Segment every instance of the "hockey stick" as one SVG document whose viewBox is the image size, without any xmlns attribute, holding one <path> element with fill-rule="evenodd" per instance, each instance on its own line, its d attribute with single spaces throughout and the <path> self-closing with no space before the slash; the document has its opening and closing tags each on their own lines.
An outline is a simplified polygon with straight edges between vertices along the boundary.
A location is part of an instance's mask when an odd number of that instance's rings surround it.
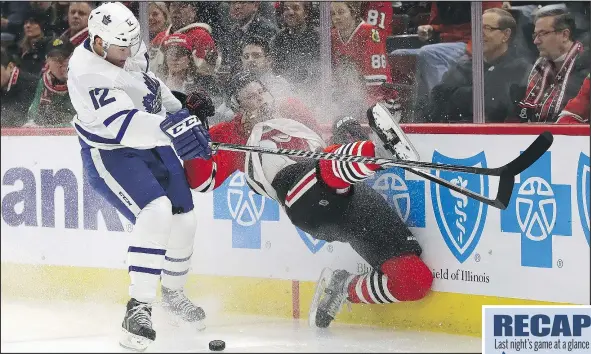
<svg viewBox="0 0 591 354">
<path fill-rule="evenodd" d="M 290 156 L 320 160 L 334 160 L 354 163 L 371 164 L 377 164 L 386 168 L 391 167 L 401 167 L 442 170 L 494 176 L 501 176 L 506 170 L 510 171 L 514 175 L 518 174 L 532 164 L 552 145 L 553 137 L 550 132 L 544 132 L 517 158 L 504 166 L 492 168 L 443 164 L 419 161 L 390 159 L 384 158 L 330 153 L 326 152 L 318 152 L 277 148 L 266 148 L 262 147 L 215 142 L 211 142 L 210 146 L 213 151 L 218 150 L 223 150 L 250 153 L 259 153 Z"/>
<path fill-rule="evenodd" d="M 210 143 L 212 150 L 223 150 L 250 153 L 261 153 L 318 159 L 335 160 L 349 162 L 380 164 L 384 167 L 401 167 L 410 172 L 463 194 L 491 206 L 501 209 L 506 209 L 509 203 L 512 194 L 515 177 L 539 159 L 550 147 L 554 139 L 550 132 L 544 132 L 521 154 L 506 165 L 496 168 L 487 168 L 463 166 L 414 161 L 388 159 L 328 153 L 286 149 L 276 149 L 214 142 Z M 426 169 L 445 170 L 500 177 L 497 196 L 493 199 L 456 185 L 430 173 L 415 168 Z"/>
</svg>

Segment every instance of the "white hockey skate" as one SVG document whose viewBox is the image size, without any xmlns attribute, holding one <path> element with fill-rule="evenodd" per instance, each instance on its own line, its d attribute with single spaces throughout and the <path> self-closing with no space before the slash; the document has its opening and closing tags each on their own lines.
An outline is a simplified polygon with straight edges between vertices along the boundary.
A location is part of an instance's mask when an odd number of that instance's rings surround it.
<svg viewBox="0 0 591 354">
<path fill-rule="evenodd" d="M 314 296 L 309 311 L 309 326 L 319 328 L 327 328 L 334 319 L 347 299 L 348 296 L 347 289 L 348 280 L 352 277 L 351 273 L 341 269 L 334 271 L 329 268 L 324 268 L 316 285 Z"/>
<path fill-rule="evenodd" d="M 176 327 L 187 325 L 194 328 L 198 331 L 202 331 L 206 328 L 205 321 L 206 315 L 203 309 L 188 299 L 183 290 L 172 290 L 162 286 L 162 307 L 168 316 L 169 322 L 172 325 Z"/>
<path fill-rule="evenodd" d="M 420 161 L 420 156 L 408 138 L 399 125 L 400 114 L 393 115 L 391 112 L 392 110 L 396 111 L 396 106 L 389 109 L 381 103 L 378 103 L 367 110 L 367 115 L 371 129 L 370 138 L 376 147 L 376 156 L 388 158 L 394 157 L 401 160 L 405 160 Z"/>
</svg>

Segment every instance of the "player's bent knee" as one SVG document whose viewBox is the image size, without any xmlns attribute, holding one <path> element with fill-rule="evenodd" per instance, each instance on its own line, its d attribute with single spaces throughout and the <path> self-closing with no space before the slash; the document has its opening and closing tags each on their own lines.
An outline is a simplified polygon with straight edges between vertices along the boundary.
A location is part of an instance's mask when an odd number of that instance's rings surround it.
<svg viewBox="0 0 591 354">
<path fill-rule="evenodd" d="M 162 196 L 155 199 L 146 205 L 139 214 L 138 218 L 142 216 L 142 214 L 149 214 L 154 215 L 162 213 L 162 215 L 172 215 L 172 204 L 168 197 Z"/>
<path fill-rule="evenodd" d="M 433 275 L 429 268 L 420 257 L 414 254 L 408 254 L 392 258 L 383 263 L 381 267 L 382 272 L 387 276 L 392 288 L 391 291 L 393 296 L 400 301 L 415 301 L 424 298 L 430 291 L 433 281 Z"/>
<path fill-rule="evenodd" d="M 172 205 L 170 201 L 166 196 L 162 196 L 148 203 L 138 214 L 134 229 L 134 233 L 138 235 L 141 239 L 141 244 L 153 243 L 159 247 L 166 247 L 170 234 L 173 220 Z"/>
</svg>

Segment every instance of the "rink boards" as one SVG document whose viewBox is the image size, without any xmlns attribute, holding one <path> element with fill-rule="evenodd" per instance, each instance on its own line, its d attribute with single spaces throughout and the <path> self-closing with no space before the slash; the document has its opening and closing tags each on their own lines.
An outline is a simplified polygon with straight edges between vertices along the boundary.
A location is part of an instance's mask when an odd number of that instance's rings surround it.
<svg viewBox="0 0 591 354">
<path fill-rule="evenodd" d="M 410 226 L 424 249 L 423 257 L 436 277 L 431 294 L 420 302 L 385 305 L 354 305 L 351 313 L 345 308 L 338 317 L 339 321 L 480 335 L 481 306 L 485 304 L 589 303 L 589 126 L 446 126 L 420 125 L 407 129 L 423 161 L 497 167 L 516 157 L 544 128 L 556 134 L 553 146 L 538 162 L 517 178 L 511 205 L 504 211 L 488 207 L 398 169 L 385 170 L 367 182 L 385 197 Z M 1 140 L 2 206 L 1 244 L 2 272 L 2 296 L 104 300 L 123 302 L 127 296 L 126 252 L 132 226 L 88 187 L 82 173 L 77 138 L 68 130 L 3 130 Z M 189 293 L 215 301 L 225 311 L 306 318 L 316 279 L 323 267 L 343 268 L 355 273 L 367 270 L 367 265 L 347 244 L 322 242 L 294 227 L 275 202 L 253 195 L 245 185 L 241 173 L 236 173 L 213 193 L 194 195 L 199 224 L 197 230 Z M 496 194 L 497 180 L 493 178 L 453 173 L 440 173 L 441 177 L 488 195 Z"/>
</svg>

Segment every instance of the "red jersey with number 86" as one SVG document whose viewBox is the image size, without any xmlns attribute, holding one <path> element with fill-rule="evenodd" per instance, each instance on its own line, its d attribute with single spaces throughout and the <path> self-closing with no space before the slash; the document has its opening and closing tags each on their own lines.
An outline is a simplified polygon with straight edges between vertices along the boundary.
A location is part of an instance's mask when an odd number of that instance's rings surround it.
<svg viewBox="0 0 591 354">
<path fill-rule="evenodd" d="M 387 57 L 385 38 L 382 38 L 377 28 L 367 23 L 362 21 L 349 38 L 342 38 L 337 29 L 333 28 L 331 33 L 332 53 L 333 65 L 337 66 L 342 65 L 353 64 L 359 73 L 363 78 L 368 91 L 370 104 L 372 104 L 382 99 L 386 99 L 390 98 L 387 91 L 383 90 L 380 85 L 384 82 L 392 83 L 391 70 Z"/>
</svg>

